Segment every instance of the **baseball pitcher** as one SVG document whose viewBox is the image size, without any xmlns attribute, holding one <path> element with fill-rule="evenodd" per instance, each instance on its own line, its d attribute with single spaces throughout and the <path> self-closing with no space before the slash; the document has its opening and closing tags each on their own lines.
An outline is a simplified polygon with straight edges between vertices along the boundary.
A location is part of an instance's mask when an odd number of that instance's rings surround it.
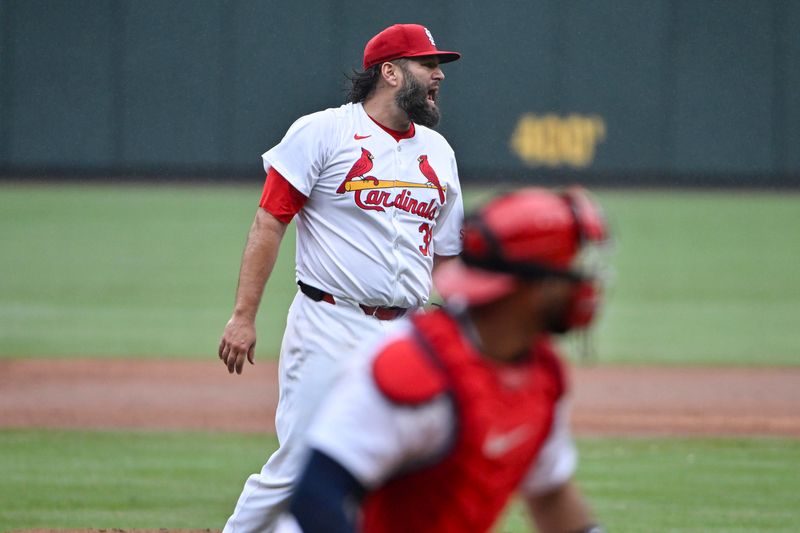
<svg viewBox="0 0 800 533">
<path fill-rule="evenodd" d="M 292 125 L 280 143 L 262 155 L 267 175 L 261 201 L 249 234 L 242 261 L 233 315 L 225 328 L 217 353 L 230 372 L 242 373 L 245 360 L 253 363 L 256 340 L 255 319 L 264 286 L 273 268 L 284 231 L 293 218 L 297 223 L 296 278 L 299 289 L 289 311 L 279 359 L 280 395 L 275 426 L 280 446 L 258 473 L 249 477 L 226 527 L 225 532 L 271 531 L 286 505 L 307 452 L 304 440 L 309 422 L 342 366 L 368 339 L 387 330 L 395 320 L 424 305 L 430 295 L 432 268 L 459 254 L 463 208 L 454 152 L 444 138 L 432 129 L 439 121 L 438 95 L 445 77 L 440 64 L 458 60 L 460 53 L 438 50 L 430 30 L 417 24 L 398 24 L 381 31 L 364 48 L 363 71 L 354 74 L 348 104 L 302 117 Z"/>
</svg>

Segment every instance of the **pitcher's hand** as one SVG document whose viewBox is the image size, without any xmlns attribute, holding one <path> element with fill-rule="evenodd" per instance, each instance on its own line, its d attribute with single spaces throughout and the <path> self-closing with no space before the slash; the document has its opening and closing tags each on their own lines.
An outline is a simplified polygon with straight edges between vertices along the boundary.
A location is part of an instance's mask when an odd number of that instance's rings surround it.
<svg viewBox="0 0 800 533">
<path fill-rule="evenodd" d="M 234 316 L 228 322 L 224 330 L 220 343 L 218 351 L 219 358 L 224 362 L 231 374 L 235 370 L 237 374 L 241 374 L 243 369 L 245 358 L 252 364 L 254 364 L 254 353 L 256 341 L 256 334 L 254 321 Z"/>
</svg>

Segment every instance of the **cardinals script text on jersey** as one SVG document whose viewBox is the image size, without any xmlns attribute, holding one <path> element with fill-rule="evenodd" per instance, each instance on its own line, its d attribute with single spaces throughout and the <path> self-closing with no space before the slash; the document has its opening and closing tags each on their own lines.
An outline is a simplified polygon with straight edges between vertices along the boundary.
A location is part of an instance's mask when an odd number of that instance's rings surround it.
<svg viewBox="0 0 800 533">
<path fill-rule="evenodd" d="M 293 124 L 282 141 L 263 156 L 265 168 L 272 167 L 308 199 L 297 217 L 298 245 L 296 261 L 298 278 L 336 295 L 343 293 L 362 303 L 376 300 L 376 288 L 384 291 L 380 302 L 407 307 L 423 305 L 430 291 L 430 272 L 434 255 L 458 255 L 461 247 L 459 232 L 463 211 L 454 152 L 444 138 L 431 129 L 416 124 L 413 136 L 398 140 L 371 119 L 360 104 L 347 104 L 303 117 Z"/>
<path fill-rule="evenodd" d="M 394 207 L 417 215 L 428 220 L 433 220 L 436 215 L 438 206 L 434 200 L 424 201 L 414 197 L 411 188 L 434 188 L 438 190 L 440 206 L 445 203 L 445 188 L 441 186 L 438 177 L 428 161 L 428 155 L 420 155 L 418 159 L 420 172 L 427 179 L 427 183 L 415 183 L 411 181 L 382 180 L 368 173 L 374 168 L 374 157 L 366 148 L 361 148 L 362 155 L 354 164 L 337 190 L 338 195 L 350 191 L 354 191 L 355 204 L 362 209 L 369 210 L 383 211 L 387 208 Z M 401 191 L 395 194 L 380 189 L 396 189 L 402 187 Z M 358 177 L 360 181 L 352 181 Z"/>
</svg>

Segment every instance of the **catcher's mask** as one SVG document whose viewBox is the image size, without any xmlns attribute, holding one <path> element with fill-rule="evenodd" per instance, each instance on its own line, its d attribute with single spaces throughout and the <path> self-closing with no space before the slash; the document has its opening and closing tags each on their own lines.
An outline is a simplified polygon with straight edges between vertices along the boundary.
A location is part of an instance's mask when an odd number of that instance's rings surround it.
<svg viewBox="0 0 800 533">
<path fill-rule="evenodd" d="M 478 212 L 465 219 L 463 230 L 463 250 L 459 260 L 442 265 L 434 274 L 434 281 L 438 292 L 446 301 L 458 301 L 474 306 L 493 301 L 514 291 L 520 281 L 557 277 L 573 280 L 577 284 L 567 323 L 570 328 L 586 327 L 591 323 L 599 303 L 601 291 L 600 284 L 605 255 L 602 251 L 608 241 L 607 227 L 600 208 L 581 187 L 571 187 L 559 193 L 540 188 L 526 188 L 502 196 L 490 202 Z"/>
</svg>

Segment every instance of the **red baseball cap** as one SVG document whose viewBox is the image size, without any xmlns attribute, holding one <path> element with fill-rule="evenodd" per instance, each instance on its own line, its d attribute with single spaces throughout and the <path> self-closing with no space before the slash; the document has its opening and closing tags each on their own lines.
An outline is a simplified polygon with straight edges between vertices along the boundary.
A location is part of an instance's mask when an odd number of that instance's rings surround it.
<svg viewBox="0 0 800 533">
<path fill-rule="evenodd" d="M 461 54 L 457 52 L 438 50 L 431 33 L 426 27 L 416 24 L 395 24 L 385 29 L 369 40 L 364 49 L 363 66 L 365 70 L 374 65 L 395 59 L 426 56 L 438 56 L 440 63 L 452 62 L 460 58 Z"/>
<path fill-rule="evenodd" d="M 540 188 L 525 188 L 499 197 L 485 205 L 480 211 L 465 220 L 463 250 L 460 258 L 442 265 L 434 273 L 434 280 L 438 293 L 446 300 L 461 300 L 470 305 L 478 305 L 492 301 L 513 292 L 522 279 L 544 275 L 563 274 L 578 279 L 592 274 L 580 264 L 581 249 L 587 247 L 589 243 L 602 243 L 608 240 L 607 228 L 601 210 L 584 190 L 576 187 L 561 193 Z"/>
</svg>

